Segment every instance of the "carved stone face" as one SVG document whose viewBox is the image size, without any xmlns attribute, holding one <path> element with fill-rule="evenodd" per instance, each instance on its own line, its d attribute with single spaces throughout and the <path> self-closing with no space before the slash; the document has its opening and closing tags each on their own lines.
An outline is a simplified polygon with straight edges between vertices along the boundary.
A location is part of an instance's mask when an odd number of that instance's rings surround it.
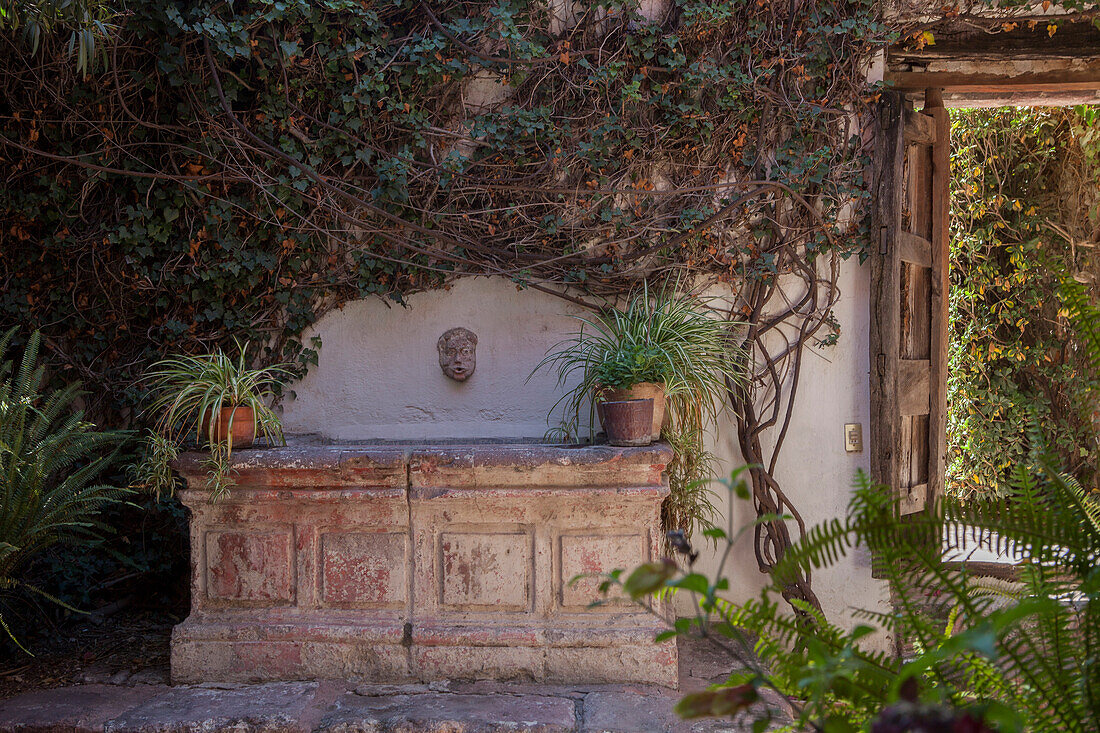
<svg viewBox="0 0 1100 733">
<path fill-rule="evenodd" d="M 461 382 L 469 378 L 476 368 L 476 357 L 477 335 L 465 328 L 457 327 L 444 332 L 437 342 L 440 366 L 444 374 L 451 379 Z"/>
</svg>

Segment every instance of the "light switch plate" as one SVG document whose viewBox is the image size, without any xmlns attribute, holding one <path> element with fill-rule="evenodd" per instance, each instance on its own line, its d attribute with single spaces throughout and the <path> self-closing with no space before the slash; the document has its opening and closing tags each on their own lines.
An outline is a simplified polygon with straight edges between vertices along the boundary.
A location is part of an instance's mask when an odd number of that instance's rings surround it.
<svg viewBox="0 0 1100 733">
<path fill-rule="evenodd" d="M 857 453 L 863 451 L 863 440 L 862 425 L 858 423 L 845 424 L 844 428 L 845 442 L 845 451 Z"/>
</svg>

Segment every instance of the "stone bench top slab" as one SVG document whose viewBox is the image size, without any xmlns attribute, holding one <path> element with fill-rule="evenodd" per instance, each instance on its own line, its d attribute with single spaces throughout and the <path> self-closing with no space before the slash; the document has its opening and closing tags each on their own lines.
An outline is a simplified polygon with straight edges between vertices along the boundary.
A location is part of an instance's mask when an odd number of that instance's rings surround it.
<svg viewBox="0 0 1100 733">
<path fill-rule="evenodd" d="M 658 443 L 644 447 L 620 447 L 602 444 L 580 445 L 519 442 L 471 441 L 440 443 L 431 441 L 392 443 L 296 443 L 292 436 L 286 446 L 239 449 L 234 451 L 231 465 L 235 468 L 312 469 L 341 467 L 351 461 L 381 465 L 398 465 L 428 461 L 443 464 L 461 465 L 510 466 L 519 464 L 529 466 L 548 464 L 571 466 L 615 464 L 667 464 L 674 454 L 668 444 Z M 185 470 L 196 466 L 207 458 L 207 452 L 191 451 L 180 455 L 179 466 Z"/>
<path fill-rule="evenodd" d="M 292 437 L 286 446 L 234 450 L 230 464 L 237 485 L 306 488 L 324 486 L 365 486 L 381 488 L 491 486 L 521 487 L 526 485 L 551 486 L 661 486 L 663 471 L 674 455 L 670 447 L 662 442 L 646 447 L 618 447 L 607 445 L 574 445 L 522 442 L 471 441 L 441 444 L 407 442 L 399 444 L 298 442 Z M 198 489 L 208 473 L 206 452 L 193 451 L 182 454 L 173 465 L 187 478 L 191 489 Z"/>
</svg>

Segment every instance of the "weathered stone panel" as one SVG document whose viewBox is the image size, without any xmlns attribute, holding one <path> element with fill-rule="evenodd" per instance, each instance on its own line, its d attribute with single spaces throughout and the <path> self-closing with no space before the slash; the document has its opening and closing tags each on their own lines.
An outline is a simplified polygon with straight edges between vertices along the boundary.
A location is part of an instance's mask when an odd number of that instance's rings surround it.
<svg viewBox="0 0 1100 733">
<path fill-rule="evenodd" d="M 360 608 L 403 608 L 407 600 L 407 566 L 409 561 L 406 534 L 390 532 L 322 532 L 321 540 L 322 601 L 326 605 Z"/>
<path fill-rule="evenodd" d="M 598 591 L 604 575 L 617 568 L 629 569 L 638 557 L 649 557 L 649 546 L 648 537 L 639 533 L 619 535 L 594 534 L 564 535 L 560 539 L 561 556 L 559 584 L 561 607 L 571 610 L 590 610 L 589 605 L 598 600 L 609 600 L 603 608 L 618 606 L 628 602 L 620 593 L 604 595 Z"/>
<path fill-rule="evenodd" d="M 594 577 L 569 586 L 574 575 L 631 568 L 656 556 L 660 503 L 668 492 L 664 469 L 672 453 L 665 447 L 633 448 L 476 444 L 460 446 L 335 446 L 237 451 L 239 485 L 215 504 L 201 487 L 201 455 L 185 454 L 177 465 L 192 487 L 180 495 L 192 512 L 193 613 L 172 632 L 172 671 L 175 682 L 337 678 L 368 681 L 463 679 L 522 679 L 584 683 L 630 681 L 676 684 L 675 646 L 651 641 L 662 625 L 643 609 L 620 600 L 594 611 L 587 606 L 598 594 Z"/>
<path fill-rule="evenodd" d="M 210 531 L 206 533 L 206 554 L 207 592 L 211 600 L 266 605 L 292 602 L 294 593 L 292 582 L 292 532 L 288 529 L 267 531 Z"/>
<path fill-rule="evenodd" d="M 532 574 L 531 561 L 531 535 L 527 532 L 466 531 L 441 533 L 439 537 L 439 588 L 441 605 L 455 609 L 472 610 L 527 611 L 529 604 L 529 587 Z"/>
</svg>

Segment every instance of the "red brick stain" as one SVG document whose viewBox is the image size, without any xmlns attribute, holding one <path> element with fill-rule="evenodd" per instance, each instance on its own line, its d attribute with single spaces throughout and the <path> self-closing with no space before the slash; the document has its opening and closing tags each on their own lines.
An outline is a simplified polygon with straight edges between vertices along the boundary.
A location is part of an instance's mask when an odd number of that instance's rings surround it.
<svg viewBox="0 0 1100 733">
<path fill-rule="evenodd" d="M 278 541 L 271 538 L 241 533 L 224 533 L 217 537 L 216 547 L 210 568 L 212 595 L 219 598 L 241 600 L 271 600 L 283 598 L 287 591 L 280 587 L 280 568 L 286 564 L 286 559 L 279 557 L 283 549 Z"/>
<path fill-rule="evenodd" d="M 348 603 L 361 602 L 374 603 L 388 601 L 391 572 L 389 568 L 370 557 L 348 557 L 333 553 L 326 553 L 324 564 L 324 593 L 326 601 L 334 603 Z"/>
<path fill-rule="evenodd" d="M 580 572 L 588 574 L 597 574 L 604 571 L 602 560 L 598 551 L 590 547 L 585 547 L 581 549 L 580 566 Z"/>
</svg>

